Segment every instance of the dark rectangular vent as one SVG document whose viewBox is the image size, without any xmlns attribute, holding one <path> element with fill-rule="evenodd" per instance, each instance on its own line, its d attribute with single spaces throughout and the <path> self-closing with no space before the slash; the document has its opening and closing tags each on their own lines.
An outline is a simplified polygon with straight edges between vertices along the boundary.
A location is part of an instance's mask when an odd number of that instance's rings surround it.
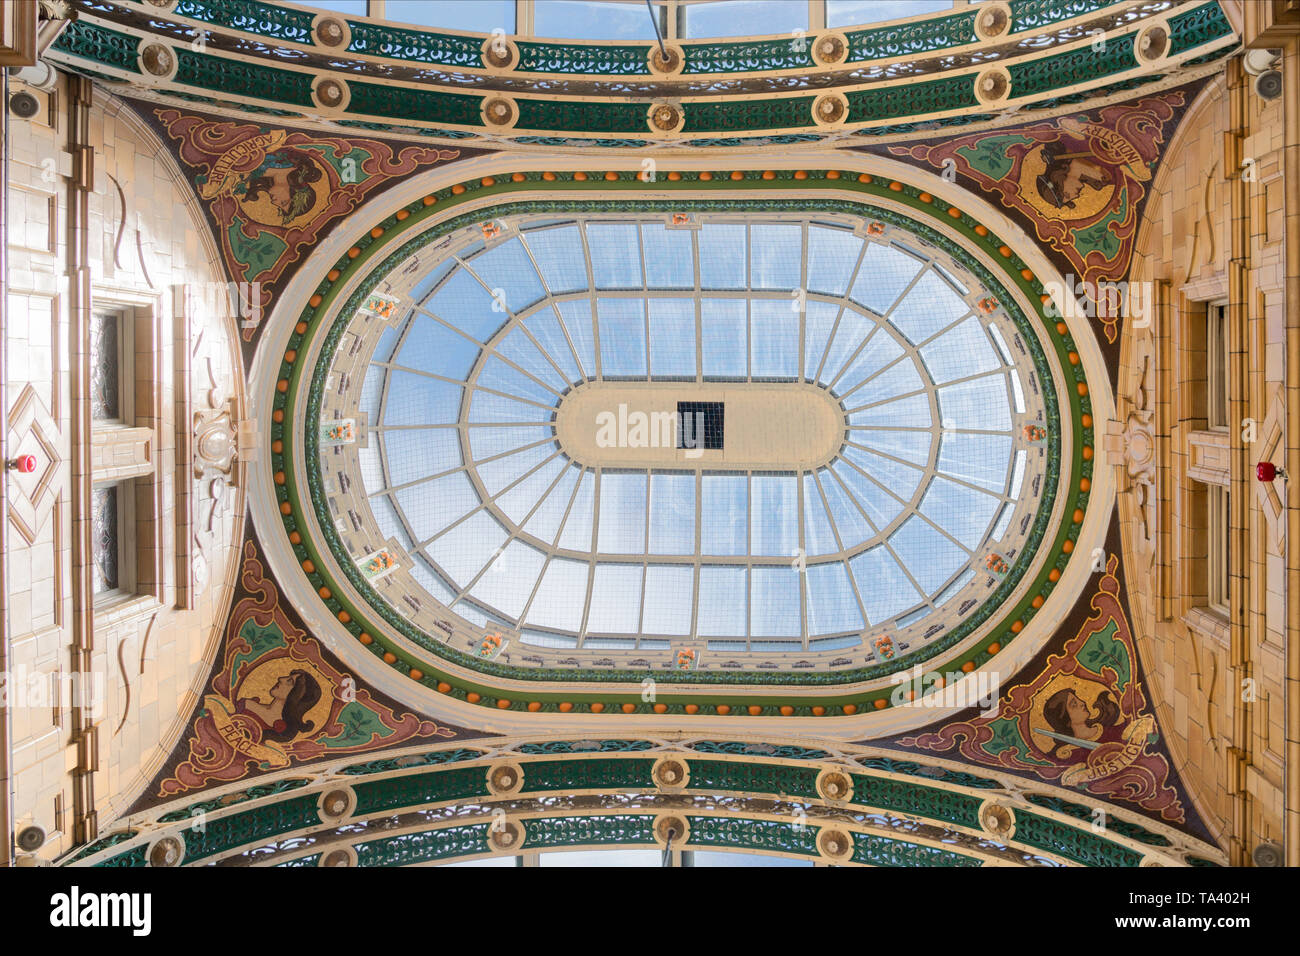
<svg viewBox="0 0 1300 956">
<path fill-rule="evenodd" d="M 707 449 L 722 449 L 724 445 L 724 402 L 677 402 L 677 448 L 682 449 L 702 448 Z"/>
</svg>

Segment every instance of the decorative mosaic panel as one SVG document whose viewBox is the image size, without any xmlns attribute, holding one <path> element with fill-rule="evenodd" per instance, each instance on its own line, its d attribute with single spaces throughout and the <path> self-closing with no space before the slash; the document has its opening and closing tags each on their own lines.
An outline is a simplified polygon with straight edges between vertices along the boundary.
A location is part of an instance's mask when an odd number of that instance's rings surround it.
<svg viewBox="0 0 1300 956">
<path fill-rule="evenodd" d="M 254 341 L 260 316 L 306 254 L 339 222 L 359 207 L 363 201 L 409 174 L 479 152 L 420 146 L 372 139 L 325 137 L 305 132 L 223 120 L 140 104 L 141 112 L 174 147 L 182 168 L 193 177 L 198 198 L 213 225 L 227 271 L 240 286 L 244 342 Z"/>
<path fill-rule="evenodd" d="M 1002 688 L 997 706 L 986 711 L 968 710 L 959 719 L 919 733 L 877 743 L 936 753 L 948 758 L 1011 771 L 1075 789 L 1092 808 L 1109 802 L 1135 809 L 1162 822 L 1181 827 L 1203 839 L 1211 839 L 1189 801 L 1173 767 L 1147 696 L 1121 585 L 1117 524 L 1112 526 L 1104 571 L 1096 577 L 1094 593 L 1081 599 L 1048 648 Z"/>
<path fill-rule="evenodd" d="M 1195 91 L 1186 87 L 1156 96 L 1032 124 L 918 144 L 886 147 L 882 152 L 951 174 L 991 195 L 1033 234 L 1073 279 L 1074 286 L 1123 280 L 1128 271 L 1142 206 L 1157 163 L 1177 121 Z M 1119 337 L 1120 315 L 1103 302 L 1096 318 L 1107 344 L 1115 345 Z"/>
<path fill-rule="evenodd" d="M 403 709 L 400 704 L 372 690 L 351 674 L 306 631 L 266 572 L 257 543 L 251 537 L 244 543 L 241 573 L 221 652 L 188 732 L 156 780 L 137 803 L 137 809 L 182 794 L 302 764 L 377 750 L 419 740 L 434 742 L 480 734 L 443 725 Z"/>
</svg>

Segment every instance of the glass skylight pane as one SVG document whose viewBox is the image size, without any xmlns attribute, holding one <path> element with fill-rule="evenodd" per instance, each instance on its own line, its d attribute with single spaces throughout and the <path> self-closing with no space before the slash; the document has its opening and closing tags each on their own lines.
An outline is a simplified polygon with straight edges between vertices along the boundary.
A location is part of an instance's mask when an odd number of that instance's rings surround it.
<svg viewBox="0 0 1300 956">
<path fill-rule="evenodd" d="M 518 618 L 536 583 L 546 559 L 542 552 L 517 540 L 512 540 L 501 554 L 495 558 L 470 591 L 473 596 L 512 618 Z"/>
<path fill-rule="evenodd" d="M 497 498 L 496 505 L 506 517 L 517 525 L 521 523 L 546 492 L 566 464 L 562 456 L 557 456 L 531 474 L 520 483 Z"/>
<path fill-rule="evenodd" d="M 1011 436 L 971 434 L 948 432 L 942 435 L 937 469 L 942 472 L 1000 493 L 1005 486 L 1013 441 Z"/>
<path fill-rule="evenodd" d="M 691 474 L 652 474 L 650 481 L 650 525 L 649 550 L 651 554 L 670 555 L 694 554 L 695 549 L 695 476 Z"/>
<path fill-rule="evenodd" d="M 644 223 L 641 227 L 647 286 L 652 289 L 692 289 L 695 283 L 695 273 L 692 231 L 681 229 L 668 230 L 663 224 Z"/>
<path fill-rule="evenodd" d="M 774 566 L 756 566 L 752 569 L 750 625 L 752 637 L 799 637 L 801 633 L 800 574 L 788 565 Z"/>
<path fill-rule="evenodd" d="M 472 427 L 467 429 L 469 440 L 471 456 L 474 460 L 480 460 L 516 450 L 549 437 L 553 434 L 553 427 L 549 425 L 526 425 L 528 426 Z"/>
<path fill-rule="evenodd" d="M 1011 382 L 1013 395 L 1013 403 L 1017 414 L 1024 414 L 1026 408 L 1023 390 L 1018 372 L 1012 368 L 1009 373 L 1009 377 Z"/>
<path fill-rule="evenodd" d="M 643 570 L 642 565 L 629 565 L 598 563 L 595 568 L 590 607 L 586 627 L 587 633 L 635 633 L 638 629 L 642 594 Z"/>
<path fill-rule="evenodd" d="M 807 270 L 807 286 L 809 291 L 838 296 L 845 294 L 864 241 L 850 231 L 816 226 L 810 226 L 808 231 L 809 259 Z"/>
<path fill-rule="evenodd" d="M 691 566 L 661 565 L 649 564 L 646 570 L 643 633 L 676 636 L 690 635 L 694 592 L 694 570 Z"/>
<path fill-rule="evenodd" d="M 701 299 L 701 326 L 703 361 L 703 373 L 705 377 L 745 377 L 747 373 L 748 344 L 746 301 L 738 299 L 706 299 Z"/>
<path fill-rule="evenodd" d="M 1003 506 L 996 523 L 990 535 L 991 539 L 999 541 L 1003 538 L 1010 523 L 1014 515 L 1015 505 L 1008 503 Z"/>
<path fill-rule="evenodd" d="M 478 385 L 518 397 L 548 405 L 556 404 L 559 398 L 558 394 L 532 379 L 514 367 L 506 364 L 499 356 L 493 354 L 487 358 L 477 379 Z"/>
<path fill-rule="evenodd" d="M 694 378 L 696 374 L 696 322 L 694 301 L 686 298 L 649 299 L 650 345 L 651 377 L 678 376 Z"/>
<path fill-rule="evenodd" d="M 476 279 L 465 270 L 457 270 L 430 299 L 427 306 L 428 310 L 452 326 L 481 342 L 485 342 L 502 326 L 509 316 L 502 310 L 494 310 L 495 300 L 489 291 Z"/>
<path fill-rule="evenodd" d="M 1015 455 L 1015 459 L 1012 471 L 1012 476 L 1010 488 L 1008 492 L 1008 497 L 1013 500 L 1018 500 L 1021 492 L 1025 470 L 1026 462 L 1026 452 L 1023 450 L 1018 450 Z"/>
<path fill-rule="evenodd" d="M 928 464 L 932 441 L 932 436 L 925 432 L 912 432 L 863 428 L 851 430 L 850 438 L 853 442 L 884 454 L 899 457 L 921 466 Z"/>
<path fill-rule="evenodd" d="M 923 264 L 912 257 L 892 247 L 878 243 L 869 243 L 850 294 L 852 300 L 883 316 L 921 269 Z"/>
<path fill-rule="evenodd" d="M 902 510 L 903 504 L 886 492 L 879 484 L 850 465 L 848 461 L 842 459 L 837 461 L 830 467 L 855 501 L 861 505 L 867 516 L 877 529 L 882 529 L 895 519 Z"/>
<path fill-rule="evenodd" d="M 892 336 L 878 330 L 847 366 L 840 380 L 836 386 L 836 391 L 843 394 L 853 390 L 861 383 L 904 354 L 904 349 Z M 864 401 L 860 396 L 869 393 L 862 392 L 855 394 L 854 402 L 860 403 Z M 882 394 L 879 386 L 875 386 L 876 394 Z"/>
<path fill-rule="evenodd" d="M 455 423 L 459 418 L 462 390 L 460 386 L 407 372 L 392 371 L 386 399 L 384 405 L 383 424 L 389 426 L 442 424 Z"/>
<path fill-rule="evenodd" d="M 597 374 L 597 364 L 595 358 L 594 331 L 590 303 L 586 300 L 576 300 L 556 304 L 565 328 L 588 378 L 595 378 Z"/>
<path fill-rule="evenodd" d="M 831 517 L 839 534 L 845 549 L 851 549 L 874 537 L 876 531 L 869 526 L 862 513 L 854 504 L 841 485 L 828 474 L 823 473 L 821 483 Z"/>
<path fill-rule="evenodd" d="M 548 544 L 553 543 L 568 506 L 580 472 L 576 466 L 570 465 L 559 482 L 543 499 L 540 506 L 523 527 L 524 532 L 534 536 Z"/>
<path fill-rule="evenodd" d="M 717 2 L 685 6 L 685 37 L 693 38 L 729 37 L 792 32 L 797 29 L 807 30 L 809 26 L 809 12 L 806 0 L 721 0 Z"/>
<path fill-rule="evenodd" d="M 913 344 L 922 342 L 967 314 L 971 309 L 965 302 L 941 276 L 933 270 L 927 270 L 890 315 L 890 320 Z"/>
<path fill-rule="evenodd" d="M 705 565 L 700 568 L 698 623 L 696 633 L 701 637 L 743 636 L 748 633 L 746 567 Z"/>
<path fill-rule="evenodd" d="M 744 289 L 747 282 L 747 228 L 741 224 L 704 223 L 698 231 L 701 287 L 705 289 Z"/>
<path fill-rule="evenodd" d="M 535 0 L 533 35 L 540 37 L 552 37 L 574 39 L 655 41 L 655 25 L 643 4 L 606 3 L 589 0 Z"/>
<path fill-rule="evenodd" d="M 804 546 L 807 557 L 835 553 L 840 550 L 835 538 L 821 495 L 811 474 L 805 474 L 802 479 L 804 503 Z"/>
<path fill-rule="evenodd" d="M 944 429 L 1010 430 L 1011 416 L 1005 381 L 1002 375 L 994 374 L 980 379 L 942 387 L 938 391 L 940 412 Z"/>
<path fill-rule="evenodd" d="M 455 597 L 455 592 L 442 577 L 435 572 L 425 556 L 421 554 L 416 556 L 409 571 L 418 584 L 437 600 L 446 605 L 450 605 Z"/>
<path fill-rule="evenodd" d="M 413 547 L 413 543 L 403 526 L 402 521 L 393 502 L 386 495 L 372 499 L 372 509 L 381 534 L 385 540 L 389 538 L 394 538 L 409 550 Z"/>
<path fill-rule="evenodd" d="M 844 457 L 858 466 L 865 473 L 890 490 L 893 494 L 906 501 L 914 494 L 923 476 L 923 472 L 919 469 L 882 457 L 849 444 L 844 451 Z"/>
<path fill-rule="evenodd" d="M 850 358 L 877 328 L 876 322 L 851 309 L 845 309 L 842 314 L 831 345 L 827 353 L 826 361 L 820 378 L 821 382 L 828 385 L 834 380 Z"/>
<path fill-rule="evenodd" d="M 752 551 L 754 555 L 793 557 L 798 551 L 798 518 L 796 477 L 792 475 L 788 476 L 754 475 L 751 481 L 752 506 L 750 510 Z"/>
<path fill-rule="evenodd" d="M 993 519 L 999 505 L 998 499 L 970 488 L 955 483 L 942 477 L 934 477 L 921 502 L 919 510 L 969 549 L 975 550 Z"/>
<path fill-rule="evenodd" d="M 545 309 L 529 317 L 524 323 L 546 353 L 565 373 L 571 382 L 578 382 L 582 377 L 578 365 L 569 346 L 558 318 L 552 310 Z"/>
<path fill-rule="evenodd" d="M 455 269 L 460 266 L 453 258 L 442 262 L 430 269 L 411 289 L 410 296 L 412 300 L 418 303 L 423 303 L 435 287 Z"/>
<path fill-rule="evenodd" d="M 702 506 L 701 545 L 703 555 L 740 555 L 748 552 L 748 505 L 747 478 L 743 475 L 706 475 L 702 477 Z"/>
<path fill-rule="evenodd" d="M 633 554 L 644 554 L 646 547 L 647 477 L 645 473 L 607 472 L 601 474 L 599 491 L 598 550 L 604 553 Z"/>
<path fill-rule="evenodd" d="M 542 298 L 545 292 L 537 273 L 518 238 L 513 238 L 475 257 L 467 263 L 489 290 L 504 290 L 504 302 L 511 313 L 516 313 Z"/>
<path fill-rule="evenodd" d="M 494 497 L 511 484 L 531 471 L 548 458 L 555 454 L 554 444 L 547 444 L 527 449 L 495 460 L 475 464 L 475 469 L 488 494 Z"/>
<path fill-rule="evenodd" d="M 964 571 L 953 580 L 933 601 L 936 608 L 941 606 L 958 593 L 976 576 L 973 568 Z"/>
<path fill-rule="evenodd" d="M 921 349 L 921 354 L 932 379 L 938 384 L 996 369 L 1002 364 L 977 318 L 971 317 L 939 337 Z"/>
<path fill-rule="evenodd" d="M 528 645 L 552 648 L 577 648 L 577 637 L 570 635 L 565 635 L 525 629 L 520 634 L 520 643 Z M 499 857 L 493 859 L 501 861 L 494 864 L 500 866 L 505 865 L 514 866 L 514 857 Z M 470 865 L 468 862 L 464 864 L 446 864 L 449 865 Z"/>
<path fill-rule="evenodd" d="M 468 422 L 473 423 L 508 423 L 549 422 L 553 413 L 553 409 L 536 404 L 510 398 L 481 390 L 476 390 L 472 395 Z"/>
<path fill-rule="evenodd" d="M 913 427 L 928 428 L 932 423 L 929 401 L 926 395 L 914 395 L 874 406 L 868 409 L 851 413 L 849 417 L 850 425 L 855 426 Z"/>
<path fill-rule="evenodd" d="M 416 540 L 420 542 L 429 540 L 478 506 L 479 499 L 464 471 L 458 471 L 393 493 L 393 498 L 405 517 Z"/>
<path fill-rule="evenodd" d="M 953 7 L 952 0 L 826 0 L 826 26 L 831 27 L 845 27 L 908 18 L 928 13 L 951 11 Z"/>
<path fill-rule="evenodd" d="M 397 329 L 391 326 L 383 331 L 370 361 L 381 363 L 389 361 L 398 342 L 399 334 Z"/>
<path fill-rule="evenodd" d="M 876 626 L 919 603 L 923 599 L 897 562 L 885 547 L 875 547 L 852 559 L 849 563 L 865 607 L 869 626 Z"/>
<path fill-rule="evenodd" d="M 941 534 L 916 514 L 905 521 L 891 537 L 889 543 L 922 588 L 929 594 L 935 593 L 969 558 L 969 554 Z"/>
<path fill-rule="evenodd" d="M 389 21 L 417 26 L 490 33 L 494 28 L 500 28 L 507 34 L 515 33 L 515 4 L 510 0 L 483 0 L 467 6 L 462 0 L 386 0 L 385 16 Z"/>
<path fill-rule="evenodd" d="M 535 627 L 553 627 L 559 631 L 572 631 L 576 633 L 582 626 L 582 610 L 586 605 L 586 579 L 592 566 L 584 561 L 571 561 L 567 558 L 551 558 L 532 604 L 528 610 L 528 623 Z"/>
<path fill-rule="evenodd" d="M 777 300 L 752 300 L 750 304 L 751 312 L 751 375 L 756 378 L 796 378 L 798 373 L 799 345 L 799 324 L 798 315 L 789 302 Z"/>
<path fill-rule="evenodd" d="M 802 229 L 801 225 L 771 224 L 755 224 L 750 227 L 750 261 L 751 289 L 792 290 L 800 287 L 802 266 Z"/>
<path fill-rule="evenodd" d="M 594 495 L 595 477 L 593 472 L 587 471 L 583 475 L 572 507 L 564 524 L 558 547 L 569 550 L 589 553 L 592 549 L 592 535 L 594 508 Z"/>
<path fill-rule="evenodd" d="M 452 584 L 465 588 L 477 573 L 486 566 L 506 540 L 506 531 L 485 511 L 479 511 L 440 536 L 426 548 L 427 555 L 450 577 Z"/>
<path fill-rule="evenodd" d="M 381 490 L 386 486 L 382 470 L 378 447 L 372 434 L 369 446 L 357 446 L 356 451 L 359 470 L 361 474 L 365 488 L 368 494 Z"/>
<path fill-rule="evenodd" d="M 993 338 L 998 351 L 1006 364 L 1009 365 L 1014 365 L 1014 359 L 1003 336 L 999 326 L 995 323 L 989 323 L 988 328 Z"/>
<path fill-rule="evenodd" d="M 554 367 L 520 327 L 515 327 L 498 342 L 496 349 L 500 355 L 542 381 L 558 392 L 563 392 L 568 386 L 568 381 L 556 371 Z"/>
<path fill-rule="evenodd" d="M 866 626 L 856 600 L 846 565 L 840 562 L 822 563 L 807 566 L 805 578 L 806 583 L 808 631 L 810 635 L 830 634 L 861 629 Z"/>
<path fill-rule="evenodd" d="M 822 362 L 840 307 L 836 305 L 815 300 L 808 300 L 805 304 L 804 378 L 810 380 L 816 380 L 819 367 Z"/>
<path fill-rule="evenodd" d="M 383 441 L 391 485 L 401 485 L 417 479 L 446 471 L 459 466 L 462 462 L 460 441 L 455 429 L 408 429 L 383 433 Z"/>
<path fill-rule="evenodd" d="M 854 392 L 851 398 L 846 399 L 845 404 L 851 408 L 876 402 L 882 399 L 919 391 L 927 387 L 914 362 L 906 357 L 877 373 Z"/>
<path fill-rule="evenodd" d="M 597 305 L 599 325 L 602 371 L 603 377 L 647 377 L 647 367 L 645 315 L 644 301 L 636 299 L 599 299 Z"/>
<path fill-rule="evenodd" d="M 633 223 L 592 222 L 586 226 L 588 244 L 596 289 L 642 289 L 644 285 L 637 225 Z"/>
<path fill-rule="evenodd" d="M 589 286 L 582 241 L 576 226 L 564 226 L 555 228 L 530 230 L 524 233 L 524 241 L 533 254 L 547 288 L 554 295 L 583 290 Z"/>
<path fill-rule="evenodd" d="M 377 423 L 379 419 L 379 408 L 383 386 L 387 372 L 382 368 L 371 366 L 367 370 L 359 400 L 359 410 L 367 415 L 371 423 Z"/>
</svg>

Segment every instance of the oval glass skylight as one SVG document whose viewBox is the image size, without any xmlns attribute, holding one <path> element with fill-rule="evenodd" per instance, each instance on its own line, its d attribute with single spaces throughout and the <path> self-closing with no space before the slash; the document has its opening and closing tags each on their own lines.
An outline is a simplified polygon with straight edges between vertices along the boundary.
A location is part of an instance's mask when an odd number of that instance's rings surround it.
<svg viewBox="0 0 1300 956">
<path fill-rule="evenodd" d="M 356 403 L 361 432 L 357 465 L 378 531 L 403 551 L 422 594 L 476 626 L 505 626 L 535 647 L 655 650 L 692 638 L 725 652 L 836 651 L 885 629 L 923 641 L 932 612 L 964 613 L 986 593 L 990 549 L 1013 553 L 1034 511 L 1041 454 L 1024 426 L 1044 419 L 1038 387 L 1014 328 L 975 280 L 952 259 L 889 225 L 809 216 L 770 221 L 704 214 L 686 216 L 527 218 L 459 234 L 451 253 L 391 281 L 384 293 L 402 303 L 375 343 Z M 717 405 L 720 449 L 681 449 L 677 427 L 635 431 L 638 400 L 661 411 Z M 642 441 L 635 468 L 557 435 L 556 420 L 567 397 L 594 388 L 606 404 L 584 404 L 592 433 L 626 446 Z M 834 424 L 828 452 L 805 467 L 779 455 L 803 429 L 793 394 L 818 389 Z M 741 456 L 737 449 L 757 436 L 769 442 L 766 455 Z M 785 404 L 770 397 L 783 387 L 793 397 Z"/>
</svg>

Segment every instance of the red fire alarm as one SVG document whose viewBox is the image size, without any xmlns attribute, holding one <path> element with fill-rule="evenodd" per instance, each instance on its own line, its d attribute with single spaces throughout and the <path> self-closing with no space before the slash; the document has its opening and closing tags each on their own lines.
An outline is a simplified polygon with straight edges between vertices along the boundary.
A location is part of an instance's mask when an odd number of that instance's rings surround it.
<svg viewBox="0 0 1300 956">
<path fill-rule="evenodd" d="M 1256 472 L 1257 480 L 1266 483 L 1274 481 L 1276 477 L 1281 477 L 1286 480 L 1286 476 L 1284 469 L 1277 467 L 1273 462 L 1258 462 Z"/>
<path fill-rule="evenodd" d="M 19 456 L 10 462 L 10 467 L 15 469 L 20 473 L 29 474 L 35 471 L 37 463 L 35 455 L 28 454 Z"/>
</svg>

